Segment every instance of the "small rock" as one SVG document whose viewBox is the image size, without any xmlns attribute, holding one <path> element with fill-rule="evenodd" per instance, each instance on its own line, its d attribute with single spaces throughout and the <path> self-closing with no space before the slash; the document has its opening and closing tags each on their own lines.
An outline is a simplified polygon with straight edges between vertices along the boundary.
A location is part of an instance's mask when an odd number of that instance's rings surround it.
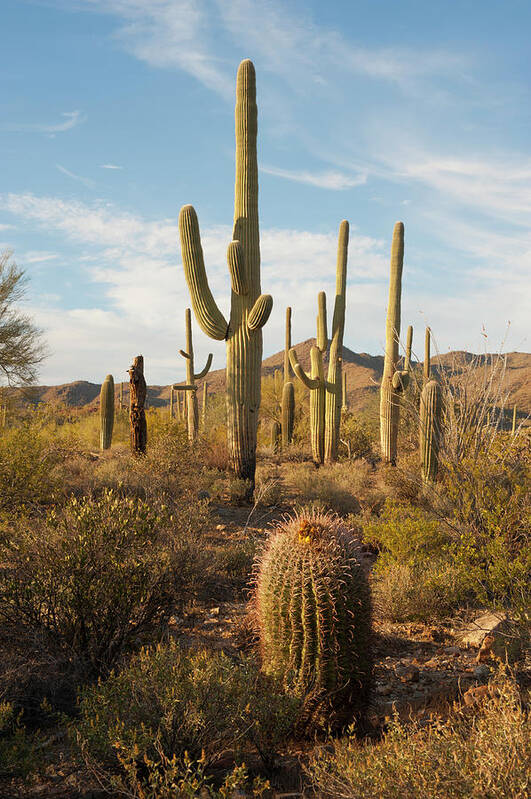
<svg viewBox="0 0 531 799">
<path fill-rule="evenodd" d="M 226 525 L 224 524 L 220 524 L 216 525 L 215 529 L 219 531 L 222 531 L 226 529 Z"/>
<path fill-rule="evenodd" d="M 474 669 L 474 677 L 479 680 L 485 680 L 489 678 L 491 672 L 489 667 L 487 665 L 483 664 Z"/>
<path fill-rule="evenodd" d="M 209 615 L 214 616 L 219 616 L 220 612 L 220 608 L 218 607 L 213 607 L 215 608 L 211 608 L 209 612 Z"/>
<path fill-rule="evenodd" d="M 492 694 L 488 685 L 482 685 L 469 688 L 465 693 L 463 697 L 465 705 L 470 706 L 479 704 Z"/>
<path fill-rule="evenodd" d="M 418 682 L 420 673 L 419 670 L 416 666 L 412 665 L 408 665 L 404 666 L 398 664 L 395 668 L 395 673 L 399 679 L 403 682 Z"/>
<path fill-rule="evenodd" d="M 491 659 L 492 653 L 492 649 L 495 639 L 494 635 L 486 635 L 483 640 L 481 645 L 476 659 L 478 663 L 483 663 Z"/>
<path fill-rule="evenodd" d="M 204 490 L 199 490 L 197 495 L 199 500 L 206 500 L 210 499 L 210 493 L 206 490 L 202 489 Z"/>
<path fill-rule="evenodd" d="M 428 630 L 428 634 L 429 638 L 435 642 L 440 642 L 445 640 L 446 636 L 445 632 L 437 628 L 433 627 Z"/>
<path fill-rule="evenodd" d="M 443 650 L 445 654 L 455 655 L 459 654 L 460 650 L 461 649 L 457 646 L 449 646 L 444 648 L 444 650 Z"/>
<path fill-rule="evenodd" d="M 377 694 L 382 696 L 386 696 L 391 694 L 393 689 L 392 687 L 393 686 L 388 683 L 384 683 L 376 686 L 376 692 Z"/>
</svg>

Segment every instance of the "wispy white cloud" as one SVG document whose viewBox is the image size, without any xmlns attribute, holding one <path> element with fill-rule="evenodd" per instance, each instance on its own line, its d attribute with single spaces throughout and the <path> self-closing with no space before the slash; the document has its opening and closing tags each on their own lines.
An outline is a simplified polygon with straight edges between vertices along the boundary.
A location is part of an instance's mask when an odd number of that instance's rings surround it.
<svg viewBox="0 0 531 799">
<path fill-rule="evenodd" d="M 5 131 L 14 132 L 42 133 L 52 135 L 70 130 L 82 123 L 86 120 L 86 116 L 80 110 L 62 113 L 63 121 L 51 124 L 47 123 L 0 123 L 0 129 Z"/>
<path fill-rule="evenodd" d="M 124 167 L 118 165 L 112 164 L 102 164 L 101 163 L 100 168 L 110 170 L 122 170 L 123 168 Z"/>
<path fill-rule="evenodd" d="M 31 264 L 47 262 L 58 258 L 58 254 L 56 253 L 45 251 L 38 251 L 32 250 L 24 253 L 20 256 L 20 262 L 23 264 Z"/>
<path fill-rule="evenodd" d="M 92 187 L 96 184 L 93 180 L 76 174 L 72 172 L 60 164 L 56 164 L 56 168 L 62 173 L 72 179 L 81 183 L 87 187 Z"/>
<path fill-rule="evenodd" d="M 356 176 L 349 175 L 336 171 L 327 171 L 318 173 L 306 171 L 294 171 L 263 165 L 259 168 L 264 173 L 296 182 L 332 190 L 343 190 L 365 184 L 367 180 L 367 174 L 360 174 Z"/>
</svg>

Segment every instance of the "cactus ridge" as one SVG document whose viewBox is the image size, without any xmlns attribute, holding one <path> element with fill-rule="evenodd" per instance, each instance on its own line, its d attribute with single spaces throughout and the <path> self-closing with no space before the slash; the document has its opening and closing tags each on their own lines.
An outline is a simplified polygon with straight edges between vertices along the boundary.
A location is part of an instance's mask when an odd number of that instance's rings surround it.
<svg viewBox="0 0 531 799">
<path fill-rule="evenodd" d="M 254 597 L 254 608 L 259 636 L 262 668 L 266 673 L 282 680 L 287 689 L 304 698 L 304 716 L 314 721 L 330 712 L 339 719 L 343 714 L 362 713 L 366 710 L 372 690 L 371 609 L 369 586 L 351 539 L 337 517 L 313 511 L 285 518 L 272 535 L 257 567 Z"/>
<path fill-rule="evenodd" d="M 115 402 L 115 393 L 113 376 L 109 374 L 105 378 L 101 387 L 100 396 L 100 449 L 105 450 L 111 448 L 114 422 Z"/>
</svg>

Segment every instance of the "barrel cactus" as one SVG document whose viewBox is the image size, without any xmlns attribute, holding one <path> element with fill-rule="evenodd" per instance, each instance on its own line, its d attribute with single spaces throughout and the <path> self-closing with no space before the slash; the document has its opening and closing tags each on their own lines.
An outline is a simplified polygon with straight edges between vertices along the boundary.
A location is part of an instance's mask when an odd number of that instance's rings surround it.
<svg viewBox="0 0 531 799">
<path fill-rule="evenodd" d="M 115 398 L 115 392 L 113 375 L 108 374 L 102 385 L 100 395 L 100 446 L 101 450 L 105 450 L 111 447 L 114 422 Z"/>
<path fill-rule="evenodd" d="M 362 718 L 370 700 L 372 687 L 371 602 L 367 578 L 358 558 L 352 536 L 337 517 L 312 510 L 284 519 L 273 532 L 257 566 L 253 604 L 260 644 L 261 666 L 265 673 L 282 681 L 287 690 L 296 694 L 303 700 L 303 719 L 305 724 L 320 726 L 341 724 L 355 717 Z"/>
</svg>

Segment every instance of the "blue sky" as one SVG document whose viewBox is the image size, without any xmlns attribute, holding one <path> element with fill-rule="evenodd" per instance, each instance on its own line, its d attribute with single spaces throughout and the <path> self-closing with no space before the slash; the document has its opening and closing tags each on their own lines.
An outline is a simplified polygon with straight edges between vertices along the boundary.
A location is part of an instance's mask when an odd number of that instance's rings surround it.
<svg viewBox="0 0 531 799">
<path fill-rule="evenodd" d="M 167 383 L 185 376 L 178 350 L 184 344 L 184 310 L 189 302 L 181 265 L 177 229 L 178 208 L 189 202 L 197 208 L 212 291 L 225 312 L 230 304 L 225 252 L 232 228 L 234 172 L 234 89 L 237 64 L 248 56 L 255 62 L 258 89 L 262 290 L 274 294 L 274 312 L 264 331 L 265 356 L 282 348 L 284 310 L 292 304 L 294 342 L 314 335 L 317 291 L 325 289 L 332 307 L 338 224 L 345 217 L 351 225 L 345 344 L 356 352 L 383 353 L 390 239 L 395 220 L 404 220 L 406 233 L 402 323 L 415 325 L 414 348 L 421 357 L 424 325 L 431 324 L 439 351 L 498 349 L 507 333 L 505 350 L 529 350 L 531 238 L 531 4 L 526 0 L 316 2 L 305 0 L 2 0 L 3 66 L 0 75 L 0 248 L 9 247 L 30 278 L 26 307 L 44 330 L 52 354 L 41 369 L 41 382 L 52 383 L 81 379 L 100 381 L 109 371 L 122 380 L 133 355 L 143 352 L 149 383 Z M 214 368 L 224 367 L 224 345 L 207 338 L 195 327 L 197 363 L 214 351 Z"/>
</svg>

